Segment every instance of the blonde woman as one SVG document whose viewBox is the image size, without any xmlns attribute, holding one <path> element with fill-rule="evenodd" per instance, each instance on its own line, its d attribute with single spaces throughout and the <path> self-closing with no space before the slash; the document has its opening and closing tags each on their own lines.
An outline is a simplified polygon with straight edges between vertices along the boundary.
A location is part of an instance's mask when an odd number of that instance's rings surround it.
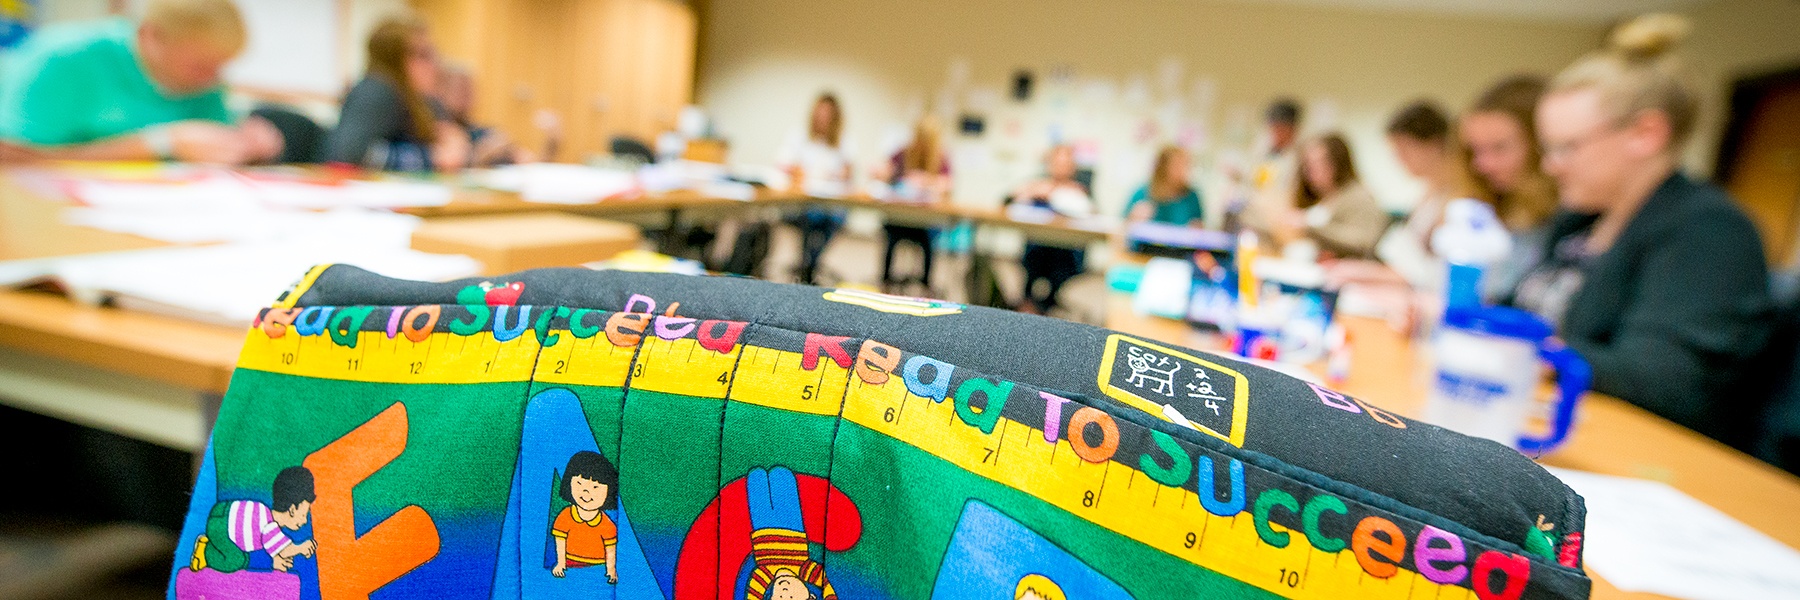
<svg viewBox="0 0 1800 600">
<path fill-rule="evenodd" d="M 935 204 L 947 202 L 950 186 L 950 165 L 942 140 L 941 129 L 934 118 L 924 117 L 915 125 L 913 139 L 908 145 L 890 158 L 888 182 L 896 190 L 903 190 L 907 200 Z M 894 291 L 902 283 L 893 276 L 893 264 L 896 248 L 900 242 L 909 242 L 917 246 L 922 254 L 921 282 L 930 296 L 934 257 L 933 230 L 922 227 L 885 223 L 886 246 L 883 259 L 882 278 L 884 286 Z"/>
<path fill-rule="evenodd" d="M 1685 19 L 1671 15 L 1648 15 L 1626 23 L 1614 32 L 1607 47 L 1581 58 L 1552 81 L 1536 112 L 1544 170 L 1558 181 L 1563 207 L 1582 216 L 1559 217 L 1544 248 L 1547 257 L 1521 284 L 1513 303 L 1558 323 L 1560 335 L 1593 367 L 1593 390 L 1626 400 L 1707 435 L 1738 445 L 1754 431 L 1751 399 L 1731 392 L 1744 377 L 1746 361 L 1763 347 L 1771 306 L 1765 261 L 1757 230 L 1724 190 L 1681 174 L 1677 160 L 1694 129 L 1698 95 L 1675 51 L 1689 28 Z"/>
</svg>

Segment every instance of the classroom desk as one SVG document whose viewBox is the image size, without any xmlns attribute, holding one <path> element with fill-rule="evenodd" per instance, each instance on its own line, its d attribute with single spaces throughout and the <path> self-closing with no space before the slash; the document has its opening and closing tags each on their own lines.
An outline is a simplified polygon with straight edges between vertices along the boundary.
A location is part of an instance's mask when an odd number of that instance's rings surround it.
<svg viewBox="0 0 1800 600">
<path fill-rule="evenodd" d="M 1540 459 L 1542 464 L 1575 470 L 1662 481 L 1790 546 L 1800 548 L 1800 479 L 1616 398 L 1590 393 L 1583 398 L 1568 443 Z M 1335 389 L 1409 417 L 1417 417 L 1426 398 L 1426 376 L 1430 368 L 1415 346 L 1383 321 L 1350 316 L 1343 319 L 1354 349 L 1350 375 Z M 1135 314 L 1129 293 L 1111 292 L 1107 300 L 1106 327 L 1131 335 L 1182 346 L 1207 348 L 1206 341 L 1183 321 Z M 1659 595 L 1624 593 L 1596 577 L 1593 599 L 1663 598 Z"/>
<path fill-rule="evenodd" d="M 670 225 L 675 225 L 682 211 L 699 210 L 733 211 L 753 208 L 816 205 L 850 209 L 866 209 L 880 212 L 886 217 L 907 224 L 930 225 L 950 225 L 961 221 L 1016 229 L 1032 241 L 1049 244 L 1079 246 L 1107 240 L 1112 232 L 1110 227 L 1095 226 L 1059 216 L 1045 223 L 1012 219 L 1002 208 L 971 207 L 955 204 L 927 204 L 881 201 L 865 195 L 838 197 L 814 197 L 795 192 L 773 190 L 759 186 L 753 199 L 748 201 L 708 197 L 692 190 L 681 190 L 574 205 L 534 203 L 525 201 L 516 194 L 483 189 L 459 188 L 452 202 L 446 206 L 409 208 L 399 211 L 423 217 L 545 211 L 559 211 L 594 216 L 607 216 L 632 213 L 667 212 Z"/>
<path fill-rule="evenodd" d="M 1058 216 L 1046 222 L 1024 221 L 1013 218 L 1001 207 L 974 207 L 957 204 L 929 204 L 905 202 L 884 201 L 861 195 L 837 198 L 810 198 L 805 201 L 831 206 L 874 210 L 895 221 L 910 225 L 940 225 L 966 221 L 978 225 L 985 225 L 1015 229 L 1034 242 L 1056 245 L 1083 247 L 1090 243 L 1107 241 L 1113 233 L 1117 224 L 1095 224 Z"/>
<path fill-rule="evenodd" d="M 213 409 L 227 388 L 244 336 L 243 330 L 160 315 L 79 304 L 56 294 L 26 290 L 0 290 L 0 403 L 183 450 L 199 451 L 204 445 Z M 458 187 L 450 205 L 402 211 L 424 217 L 555 211 L 592 215 L 669 212 L 672 224 L 684 210 L 738 210 L 819 203 L 850 208 L 866 208 L 945 224 L 963 220 L 1017 228 L 1034 240 L 1078 244 L 1105 239 L 1106 232 L 1075 227 L 1064 221 L 1029 223 L 1013 221 L 998 210 L 885 203 L 866 198 L 823 199 L 762 189 L 752 202 L 706 197 L 690 190 L 581 205 L 528 203 L 511 193 Z M 41 182 L 9 170 L 0 172 L 0 261 L 162 247 L 163 241 L 64 224 L 58 214 L 68 204 L 48 197 L 53 192 L 33 187 Z"/>
<path fill-rule="evenodd" d="M 225 391 L 244 338 L 244 330 L 152 314 L 78 304 L 59 295 L 27 290 L 0 290 L 0 403 L 183 450 L 198 451 L 204 446 L 208 411 Z M 166 245 L 155 240 L 64 224 L 58 215 L 65 204 L 41 197 L 11 176 L 0 176 L 0 261 L 149 248 Z"/>
</svg>

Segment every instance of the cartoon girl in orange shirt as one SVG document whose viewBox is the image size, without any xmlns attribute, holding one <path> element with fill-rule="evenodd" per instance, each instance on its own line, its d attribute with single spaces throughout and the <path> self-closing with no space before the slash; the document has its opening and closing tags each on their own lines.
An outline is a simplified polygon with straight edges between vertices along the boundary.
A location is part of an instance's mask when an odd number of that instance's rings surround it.
<svg viewBox="0 0 1800 600">
<path fill-rule="evenodd" d="M 551 534 L 555 539 L 557 562 L 550 568 L 554 576 L 563 577 L 567 569 L 605 565 L 609 583 L 617 584 L 616 567 L 618 528 L 605 511 L 616 509 L 619 475 L 616 467 L 600 454 L 590 451 L 580 451 L 571 457 L 564 471 L 561 492 L 562 497 L 571 504 L 560 512 L 553 522 Z"/>
</svg>

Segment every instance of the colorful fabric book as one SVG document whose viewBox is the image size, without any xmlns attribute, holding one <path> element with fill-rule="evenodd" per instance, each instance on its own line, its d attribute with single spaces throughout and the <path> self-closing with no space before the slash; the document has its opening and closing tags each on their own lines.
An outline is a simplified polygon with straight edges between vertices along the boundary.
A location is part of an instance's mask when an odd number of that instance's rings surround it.
<svg viewBox="0 0 1800 600">
<path fill-rule="evenodd" d="M 449 284 L 393 280 L 348 266 L 316 267 L 252 326 L 203 461 L 168 591 L 180 599 L 616 598 L 673 600 L 888 599 L 1585 598 L 1591 585 L 1580 568 L 1583 500 L 1556 478 L 1513 450 L 1391 414 L 1362 400 L 1240 361 L 1078 324 L 939 301 L 728 278 L 554 268 Z"/>
</svg>

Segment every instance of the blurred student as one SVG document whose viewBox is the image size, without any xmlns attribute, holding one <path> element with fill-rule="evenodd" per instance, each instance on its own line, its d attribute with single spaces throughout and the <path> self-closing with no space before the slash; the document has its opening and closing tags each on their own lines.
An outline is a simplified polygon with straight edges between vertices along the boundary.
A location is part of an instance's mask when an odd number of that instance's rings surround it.
<svg viewBox="0 0 1800 600">
<path fill-rule="evenodd" d="M 461 65 L 446 62 L 441 64 L 434 98 L 443 109 L 445 117 L 466 132 L 470 140 L 470 166 L 488 166 L 535 162 L 555 157 L 560 135 L 554 128 L 545 128 L 545 147 L 541 155 L 519 145 L 499 130 L 473 122 L 474 80 L 469 70 Z"/>
<path fill-rule="evenodd" d="M 0 139 L 33 147 L 49 158 L 104 160 L 172 160 L 232 164 L 265 160 L 280 152 L 265 135 L 249 135 L 231 123 L 220 78 L 221 69 L 245 47 L 246 31 L 240 13 L 229 0 L 149 0 L 138 23 L 115 19 L 48 27 L 32 35 L 23 45 L 9 52 L 0 71 Z"/>
<path fill-rule="evenodd" d="M 383 170 L 413 172 L 454 172 L 467 164 L 470 151 L 469 138 L 431 98 L 436 87 L 439 70 L 437 56 L 423 23 L 412 17 L 394 17 L 381 22 L 371 34 L 367 44 L 368 63 L 366 76 L 352 87 L 344 99 L 339 121 L 326 140 L 326 160 Z"/>
<path fill-rule="evenodd" d="M 1418 100 L 1403 107 L 1390 118 L 1385 131 L 1389 147 L 1409 174 L 1424 185 L 1424 190 L 1403 224 L 1388 230 L 1377 243 L 1375 253 L 1379 261 L 1343 261 L 1332 266 L 1330 275 L 1334 280 L 1399 286 L 1406 285 L 1423 294 L 1441 293 L 1445 266 L 1431 249 L 1431 236 L 1442 222 L 1446 204 L 1468 187 L 1450 142 L 1451 130 L 1448 116 L 1434 101 Z"/>
<path fill-rule="evenodd" d="M 1254 152 L 1256 161 L 1249 173 L 1233 172 L 1228 175 L 1235 180 L 1236 196 L 1227 210 L 1225 229 L 1232 230 L 1247 228 L 1265 233 L 1272 232 L 1288 219 L 1295 208 L 1291 204 L 1296 183 L 1293 177 L 1297 162 L 1296 142 L 1303 113 L 1297 100 L 1285 97 L 1274 100 L 1265 111 L 1265 136 L 1268 146 Z"/>
<path fill-rule="evenodd" d="M 1076 179 L 1078 169 L 1072 146 L 1064 144 L 1053 147 L 1046 155 L 1046 176 L 1021 185 L 1007 200 L 1007 204 L 1029 206 L 1052 211 L 1066 218 L 1083 218 L 1093 214 L 1094 206 L 1086 186 Z M 1081 272 L 1084 257 L 1083 250 L 1026 243 L 1021 260 L 1025 273 L 1023 311 L 1038 314 L 1047 314 L 1058 306 L 1057 294 L 1065 283 Z"/>
<path fill-rule="evenodd" d="M 1361 259 L 1373 257 L 1375 246 L 1390 224 L 1390 219 L 1358 179 L 1348 144 L 1340 134 L 1330 133 L 1310 141 L 1301 146 L 1297 189 L 1293 205 L 1302 212 L 1293 215 L 1289 228 L 1318 244 L 1322 258 Z"/>
<path fill-rule="evenodd" d="M 1546 87 L 1545 79 L 1534 75 L 1518 75 L 1501 80 L 1482 94 L 1460 120 L 1458 130 L 1466 171 L 1471 175 L 1473 197 L 1489 203 L 1513 237 L 1513 251 L 1507 259 L 1485 270 L 1482 285 L 1483 300 L 1492 302 L 1508 296 L 1519 281 L 1542 257 L 1542 243 L 1548 234 L 1549 221 L 1557 206 L 1557 184 L 1541 170 L 1542 151 L 1535 136 L 1536 106 Z"/>
<path fill-rule="evenodd" d="M 927 116 L 919 120 L 915 126 L 912 142 L 890 158 L 889 184 L 899 193 L 929 204 L 941 204 L 948 201 L 951 180 L 948 156 L 943 146 L 941 129 L 934 118 Z M 934 252 L 932 231 L 928 228 L 885 223 L 886 244 L 882 272 L 884 286 L 891 288 L 899 284 L 892 274 L 895 251 L 900 242 L 910 242 L 918 247 L 923 255 L 921 277 L 926 288 L 930 291 Z"/>
<path fill-rule="evenodd" d="M 1131 223 L 1150 221 L 1168 224 L 1195 227 L 1203 226 L 1203 204 L 1197 191 L 1190 183 L 1191 161 L 1186 151 L 1176 146 L 1165 146 L 1157 154 L 1149 183 L 1135 191 L 1128 201 L 1125 211 L 1127 221 Z"/>
<path fill-rule="evenodd" d="M 1559 217 L 1545 246 L 1546 258 L 1520 285 L 1514 303 L 1559 323 L 1560 336 L 1592 366 L 1594 391 L 1620 397 L 1687 427 L 1741 447 L 1742 438 L 1753 434 L 1754 400 L 1732 392 L 1746 374 L 1747 359 L 1762 348 L 1771 308 L 1767 267 L 1757 230 L 1725 191 L 1679 172 L 1679 154 L 1694 130 L 1698 93 L 1674 51 L 1690 27 L 1684 17 L 1662 14 L 1639 17 L 1614 31 L 1606 48 L 1584 56 L 1557 76 L 1537 108 L 1537 132 L 1544 145 L 1544 169 L 1559 182 L 1564 207 L 1573 213 Z"/>
<path fill-rule="evenodd" d="M 1404 107 L 1391 118 L 1386 129 L 1389 146 L 1409 174 L 1426 187 L 1401 227 L 1397 230 L 1429 256 L 1430 236 L 1442 222 L 1445 205 L 1466 186 L 1452 152 L 1449 139 L 1450 127 L 1448 118 L 1435 102 L 1420 99 Z"/>
<path fill-rule="evenodd" d="M 807 134 L 804 139 L 791 139 L 781 150 L 776 164 L 789 175 L 793 189 L 814 196 L 841 197 L 850 191 L 851 161 L 840 145 L 843 119 L 839 101 L 834 94 L 827 92 L 818 96 L 810 110 Z M 802 236 L 802 254 L 798 277 L 801 283 L 815 284 L 819 260 L 829 243 L 844 221 L 844 211 L 819 208 L 808 208 L 794 221 Z"/>
</svg>

